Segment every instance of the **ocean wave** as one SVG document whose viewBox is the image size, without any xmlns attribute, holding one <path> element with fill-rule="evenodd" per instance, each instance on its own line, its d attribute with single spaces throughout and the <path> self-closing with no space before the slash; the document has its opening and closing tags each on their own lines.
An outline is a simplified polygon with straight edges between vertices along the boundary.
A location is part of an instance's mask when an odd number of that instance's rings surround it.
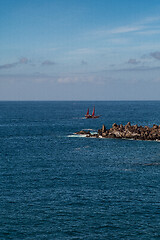
<svg viewBox="0 0 160 240">
<path fill-rule="evenodd" d="M 70 135 L 66 136 L 72 138 L 70 137 L 80 138 L 88 136 L 85 134 L 81 135 L 75 134 Z"/>
<path fill-rule="evenodd" d="M 97 131 L 94 129 L 82 129 L 84 130 L 93 131 Z"/>
</svg>

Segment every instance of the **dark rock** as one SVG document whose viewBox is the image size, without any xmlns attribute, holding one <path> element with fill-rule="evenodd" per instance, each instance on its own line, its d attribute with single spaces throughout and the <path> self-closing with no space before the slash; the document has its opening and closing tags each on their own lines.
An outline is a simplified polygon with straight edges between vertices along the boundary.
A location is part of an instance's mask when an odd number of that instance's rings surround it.
<svg viewBox="0 0 160 240">
<path fill-rule="evenodd" d="M 114 134 L 110 134 L 112 133 L 108 134 L 108 136 L 106 137 L 111 138 L 116 138 L 116 135 Z"/>
<path fill-rule="evenodd" d="M 115 122 L 112 126 L 113 130 L 115 128 L 117 128 L 117 124 Z"/>
<path fill-rule="evenodd" d="M 147 130 L 151 129 L 147 126 L 143 127 Z"/>
<path fill-rule="evenodd" d="M 106 128 L 104 124 L 102 127 L 102 133 L 106 132 Z"/>
<path fill-rule="evenodd" d="M 100 136 L 97 134 L 92 134 L 88 137 L 98 138 Z"/>
<path fill-rule="evenodd" d="M 133 126 L 136 131 L 138 129 L 138 125 L 137 124 Z"/>
<path fill-rule="evenodd" d="M 131 125 L 129 121 L 125 126 L 125 128 L 126 130 L 131 127 Z"/>
<path fill-rule="evenodd" d="M 105 133 L 104 131 L 102 134 L 102 137 L 106 137 L 107 135 L 106 131 Z"/>
<path fill-rule="evenodd" d="M 130 127 L 131 125 L 131 123 L 129 121 L 126 126 Z"/>
<path fill-rule="evenodd" d="M 97 134 L 91 134 L 90 131 L 85 131 L 83 130 L 76 133 L 77 134 L 85 134 L 87 138 L 88 137 L 93 137 L 100 138 L 98 137 L 111 138 L 123 138 L 139 140 L 160 140 L 160 124 L 159 126 L 155 124 L 154 124 L 152 128 L 150 128 L 147 126 L 144 127 L 136 125 L 131 126 L 130 122 L 128 122 L 124 127 L 122 124 L 118 125 L 115 122 L 110 129 L 106 129 L 105 125 L 102 126 L 102 129 L 99 129 Z"/>
<path fill-rule="evenodd" d="M 153 125 L 152 129 L 158 129 L 158 125 L 154 124 Z"/>
<path fill-rule="evenodd" d="M 127 132 L 125 136 L 125 138 L 133 138 L 133 135 L 131 133 Z"/>
<path fill-rule="evenodd" d="M 102 135 L 102 129 L 99 129 L 98 132 L 99 135 Z"/>
<path fill-rule="evenodd" d="M 123 125 L 121 123 L 119 129 L 122 130 L 124 129 Z"/>
<path fill-rule="evenodd" d="M 81 135 L 86 134 L 90 134 L 90 131 L 81 130 L 81 131 L 74 133 L 77 134 Z"/>
</svg>

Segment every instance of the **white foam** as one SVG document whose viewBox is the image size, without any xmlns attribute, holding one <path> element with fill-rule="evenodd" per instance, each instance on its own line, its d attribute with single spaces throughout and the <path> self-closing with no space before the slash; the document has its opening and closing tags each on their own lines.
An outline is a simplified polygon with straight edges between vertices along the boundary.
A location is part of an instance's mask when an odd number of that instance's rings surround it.
<svg viewBox="0 0 160 240">
<path fill-rule="evenodd" d="M 94 131 L 96 130 L 93 129 L 84 129 L 82 130 Z"/>
<path fill-rule="evenodd" d="M 73 135 L 69 135 L 66 137 L 76 137 L 74 138 L 81 137 L 86 137 L 88 135 L 84 134 L 82 135 L 74 134 Z"/>
<path fill-rule="evenodd" d="M 97 132 L 92 132 L 91 130 L 91 134 L 97 134 Z"/>
</svg>

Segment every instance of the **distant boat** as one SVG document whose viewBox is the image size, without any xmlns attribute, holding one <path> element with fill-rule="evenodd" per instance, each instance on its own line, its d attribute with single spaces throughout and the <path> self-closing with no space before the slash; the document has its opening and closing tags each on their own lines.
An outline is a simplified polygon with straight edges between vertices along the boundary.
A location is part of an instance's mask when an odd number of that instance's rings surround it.
<svg viewBox="0 0 160 240">
<path fill-rule="evenodd" d="M 89 114 L 89 107 L 85 116 L 87 118 L 92 118 L 92 115 Z"/>
<path fill-rule="evenodd" d="M 89 109 L 88 107 L 87 114 L 85 116 L 86 119 L 91 118 L 95 118 L 93 119 L 101 117 L 99 116 L 101 115 L 96 116 L 95 113 L 95 105 L 93 109 L 92 115 L 89 114 Z"/>
</svg>

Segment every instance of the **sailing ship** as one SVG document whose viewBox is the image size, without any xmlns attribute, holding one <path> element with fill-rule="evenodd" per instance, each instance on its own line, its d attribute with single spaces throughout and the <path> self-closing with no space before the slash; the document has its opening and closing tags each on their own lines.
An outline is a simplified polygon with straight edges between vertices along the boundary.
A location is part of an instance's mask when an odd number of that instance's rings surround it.
<svg viewBox="0 0 160 240">
<path fill-rule="evenodd" d="M 101 115 L 96 116 L 95 113 L 95 105 L 93 109 L 92 115 L 89 114 L 89 107 L 85 116 L 86 119 L 91 118 L 95 118 L 93 119 L 101 117 L 99 116 Z"/>
<path fill-rule="evenodd" d="M 87 118 L 92 118 L 92 115 L 89 114 L 89 107 L 85 116 Z"/>
</svg>

